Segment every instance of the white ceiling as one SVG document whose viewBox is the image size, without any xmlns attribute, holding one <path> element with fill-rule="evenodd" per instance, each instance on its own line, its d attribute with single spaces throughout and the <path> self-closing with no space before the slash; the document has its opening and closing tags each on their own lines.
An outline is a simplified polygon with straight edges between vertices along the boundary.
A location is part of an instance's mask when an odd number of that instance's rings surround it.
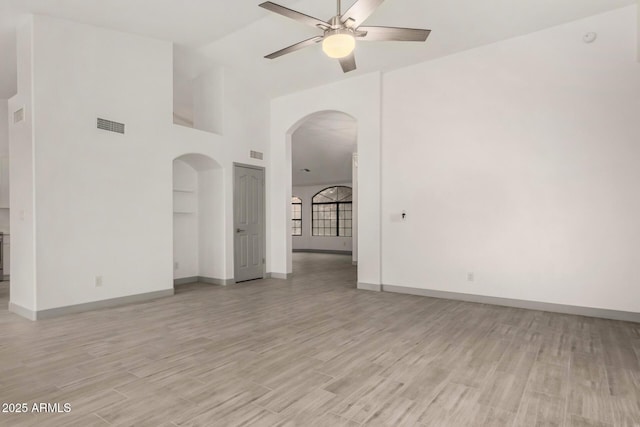
<svg viewBox="0 0 640 427">
<path fill-rule="evenodd" d="M 38 13 L 175 42 L 174 69 L 178 78 L 187 81 L 213 65 L 222 65 L 248 84 L 268 96 L 273 97 L 375 71 L 384 71 L 436 58 L 482 45 L 544 29 L 559 24 L 636 3 L 636 0 L 458 0 L 453 2 L 438 0 L 387 0 L 371 15 L 366 24 L 432 29 L 427 43 L 360 42 L 355 51 L 358 70 L 344 75 L 337 61 L 328 59 L 317 45 L 273 60 L 263 59 L 265 55 L 320 33 L 320 31 L 257 7 L 263 0 L 234 1 L 216 0 L 0 0 L 0 99 L 12 97 L 16 92 L 15 28 L 23 22 L 28 13 Z M 355 151 L 357 124 L 348 116 L 338 113 L 324 113 L 310 118 L 293 134 L 293 185 L 331 184 L 351 181 L 351 153 Z M 335 12 L 335 0 L 275 0 L 275 2 L 321 19 L 329 19 Z M 343 11 L 353 4 L 355 0 L 343 0 Z M 304 168 L 311 169 L 310 173 L 299 172 Z"/>
<path fill-rule="evenodd" d="M 174 42 L 180 45 L 195 47 L 210 43 L 254 21 L 264 17 L 265 11 L 257 6 L 264 0 L 229 1 L 225 0 L 26 0 L 0 0 L 0 50 L 2 57 L 0 64 L 0 98 L 6 98 L 15 94 L 15 27 L 23 22 L 26 14 L 33 13 L 47 15 L 126 32 L 143 35 Z M 296 2 L 290 0 L 281 0 L 282 5 L 290 5 Z"/>
<path fill-rule="evenodd" d="M 27 13 L 39 13 L 172 41 L 191 48 L 198 47 L 196 66 L 193 60 L 194 56 L 184 55 L 176 68 L 178 72 L 215 63 L 225 65 L 269 96 L 275 96 L 377 70 L 386 70 L 442 56 L 466 49 L 527 33 L 623 6 L 634 4 L 636 0 L 520 0 L 516 1 L 494 0 L 459 0 L 454 2 L 438 0 L 388 0 L 365 22 L 369 25 L 382 25 L 427 28 L 434 30 L 426 43 L 360 43 L 356 50 L 358 70 L 345 76 L 336 62 L 325 57 L 317 45 L 274 60 L 263 59 L 264 55 L 319 33 L 314 29 L 266 11 L 257 6 L 262 0 L 236 1 L 214 0 L 0 0 L 0 98 L 7 98 L 15 93 L 15 62 L 14 29 Z M 275 0 L 280 4 L 326 20 L 334 14 L 335 0 Z M 351 5 L 354 0 L 344 0 L 343 10 Z"/>
<path fill-rule="evenodd" d="M 366 21 L 367 25 L 399 26 L 431 29 L 432 33 L 426 43 L 372 42 L 359 42 L 355 51 L 358 70 L 345 75 L 336 60 L 329 59 L 322 53 L 320 44 L 271 60 L 262 58 L 266 54 L 321 33 L 316 30 L 281 16 L 266 12 L 265 18 L 257 21 L 199 49 L 200 54 L 213 63 L 220 63 L 232 69 L 235 74 L 246 79 L 269 96 L 277 96 L 379 70 L 384 71 L 440 57 L 464 50 L 532 32 L 616 8 L 634 4 L 636 0 L 519 0 L 515 1 L 495 0 L 459 0 L 455 1 L 429 0 L 386 0 Z M 334 14 L 335 4 L 332 0 L 301 0 L 294 7 L 304 13 L 327 20 Z M 343 9 L 352 4 L 352 0 L 343 2 Z M 583 34 L 576 34 L 578 40 Z"/>
<path fill-rule="evenodd" d="M 292 182 L 294 186 L 316 185 L 323 184 L 338 184 L 352 181 L 352 153 L 357 152 L 357 123 L 354 118 L 344 113 L 327 111 L 314 114 L 306 119 L 292 135 Z M 302 171 L 306 167 L 310 172 Z"/>
</svg>

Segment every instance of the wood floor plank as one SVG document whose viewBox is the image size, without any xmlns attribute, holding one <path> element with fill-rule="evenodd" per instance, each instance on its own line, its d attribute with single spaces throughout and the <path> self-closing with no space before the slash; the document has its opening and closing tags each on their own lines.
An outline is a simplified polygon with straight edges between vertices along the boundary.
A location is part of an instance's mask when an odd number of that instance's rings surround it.
<svg viewBox="0 0 640 427">
<path fill-rule="evenodd" d="M 398 396 L 391 399 L 373 413 L 364 423 L 366 426 L 376 426 L 383 427 L 387 426 L 404 427 L 415 426 L 420 415 L 418 408 L 418 404 L 413 400 Z"/>
<path fill-rule="evenodd" d="M 564 423 L 565 409 L 565 397 L 552 396 L 542 393 L 529 391 L 523 396 L 514 425 L 517 426 L 535 426 L 562 427 Z"/>
<path fill-rule="evenodd" d="M 511 426 L 640 426 L 640 324 L 406 295 L 356 290 L 356 270 L 348 256 L 295 253 L 293 277 L 287 280 L 268 279 L 226 287 L 197 284 L 181 286 L 174 297 L 36 322 L 31 322 L 0 309 L 0 401 L 70 403 L 73 411 L 67 414 L 0 414 L 0 426 L 198 426 L 390 426 L 446 427 Z M 8 283 L 0 283 L 0 308 L 8 305 Z"/>
<path fill-rule="evenodd" d="M 613 425 L 618 426 L 640 426 L 640 401 L 636 398 L 614 398 L 612 401 Z"/>
<path fill-rule="evenodd" d="M 535 362 L 529 378 L 528 389 L 532 392 L 540 393 L 557 398 L 565 398 L 568 390 L 569 384 L 568 380 L 569 368 L 558 365 L 542 362 Z"/>
<path fill-rule="evenodd" d="M 491 378 L 489 382 L 483 387 L 480 393 L 479 402 L 481 404 L 513 413 L 517 413 L 528 379 L 528 371 L 526 375 L 522 375 L 507 373 L 499 373 Z"/>
<path fill-rule="evenodd" d="M 571 389 L 568 396 L 567 414 L 574 415 L 580 417 L 585 420 L 607 424 L 612 424 L 613 420 L 613 413 L 612 400 L 606 392 L 601 391 L 582 386 L 578 386 Z"/>
<path fill-rule="evenodd" d="M 613 424 L 605 423 L 575 415 L 570 415 L 568 421 L 566 425 L 569 427 L 613 427 Z"/>
<path fill-rule="evenodd" d="M 606 367 L 598 358 L 591 355 L 574 352 L 571 358 L 570 371 L 570 382 L 580 387 L 604 393 L 608 388 L 606 372 Z"/>
<path fill-rule="evenodd" d="M 475 412 L 478 407 L 477 403 L 479 396 L 479 389 L 456 383 L 450 382 L 430 401 L 420 408 L 422 411 L 417 421 L 426 426 L 442 424 L 451 426 L 464 425 L 469 425 L 475 417 Z"/>
<path fill-rule="evenodd" d="M 286 382 L 281 384 L 278 388 L 274 389 L 255 401 L 256 404 L 277 413 L 281 412 L 298 402 L 311 393 L 327 384 L 332 378 L 317 372 L 310 371 L 300 373 L 298 377 L 291 379 Z"/>
<path fill-rule="evenodd" d="M 404 384 L 384 377 L 373 376 L 361 387 L 357 391 L 343 399 L 331 412 L 344 418 L 352 420 L 358 423 L 362 423 L 372 415 L 387 402 L 398 396 Z"/>
</svg>

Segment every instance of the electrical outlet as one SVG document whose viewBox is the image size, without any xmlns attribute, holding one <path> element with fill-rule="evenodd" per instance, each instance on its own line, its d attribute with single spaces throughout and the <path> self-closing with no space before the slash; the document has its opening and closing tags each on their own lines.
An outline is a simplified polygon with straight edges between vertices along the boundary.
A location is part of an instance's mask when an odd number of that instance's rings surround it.
<svg viewBox="0 0 640 427">
<path fill-rule="evenodd" d="M 174 270 L 178 270 L 179 268 L 179 262 L 174 262 Z"/>
<path fill-rule="evenodd" d="M 103 284 L 103 277 L 101 276 L 96 276 L 95 279 L 95 286 L 97 287 L 101 287 Z"/>
<path fill-rule="evenodd" d="M 468 273 L 467 278 L 468 281 L 473 282 L 475 278 L 475 276 L 473 272 L 469 272 L 471 273 Z"/>
</svg>

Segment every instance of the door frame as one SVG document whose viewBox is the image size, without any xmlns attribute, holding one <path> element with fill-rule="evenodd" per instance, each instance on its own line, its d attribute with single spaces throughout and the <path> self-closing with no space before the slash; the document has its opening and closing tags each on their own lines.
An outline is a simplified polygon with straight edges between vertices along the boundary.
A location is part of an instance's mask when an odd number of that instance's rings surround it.
<svg viewBox="0 0 640 427">
<path fill-rule="evenodd" d="M 262 265 L 262 279 L 266 278 L 266 261 L 267 256 L 266 249 L 266 183 L 266 167 L 236 162 L 233 162 L 232 177 L 233 200 L 232 205 L 233 217 L 231 222 L 232 228 L 231 232 L 233 237 L 233 260 L 234 282 L 237 277 L 237 264 L 235 255 L 236 235 L 236 230 L 237 226 L 235 222 L 236 218 L 236 182 L 235 175 L 236 167 L 240 167 L 258 170 L 262 171 L 263 175 L 262 207 L 262 227 L 261 231 L 263 244 L 262 246 L 264 263 Z"/>
</svg>

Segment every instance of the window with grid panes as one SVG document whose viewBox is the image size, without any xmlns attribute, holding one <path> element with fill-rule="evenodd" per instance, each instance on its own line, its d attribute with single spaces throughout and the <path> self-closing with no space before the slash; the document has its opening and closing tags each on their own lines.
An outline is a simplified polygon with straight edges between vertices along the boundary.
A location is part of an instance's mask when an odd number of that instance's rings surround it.
<svg viewBox="0 0 640 427">
<path fill-rule="evenodd" d="M 294 196 L 291 200 L 291 206 L 292 228 L 292 236 L 302 236 L 302 202 L 300 198 Z"/>
<path fill-rule="evenodd" d="M 352 188 L 344 186 L 332 186 L 324 189 L 316 194 L 312 200 L 312 236 L 337 236 L 352 237 Z"/>
</svg>

